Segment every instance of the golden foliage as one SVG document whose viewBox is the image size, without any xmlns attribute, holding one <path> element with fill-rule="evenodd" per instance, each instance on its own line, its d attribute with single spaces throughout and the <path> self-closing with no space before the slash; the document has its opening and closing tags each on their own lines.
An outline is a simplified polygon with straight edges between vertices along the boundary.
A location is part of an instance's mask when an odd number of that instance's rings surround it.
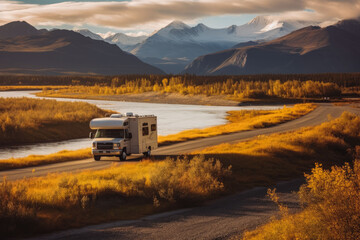
<svg viewBox="0 0 360 240">
<path fill-rule="evenodd" d="M 179 133 L 165 136 L 159 136 L 159 143 L 166 144 L 194 139 L 214 136 L 224 134 L 250 130 L 258 128 L 263 128 L 276 125 L 288 121 L 293 120 L 302 116 L 312 111 L 316 108 L 316 104 L 298 104 L 293 107 L 288 107 L 284 106 L 282 109 L 276 110 L 252 110 L 230 111 L 228 113 L 227 119 L 229 123 L 222 125 L 207 128 L 203 129 L 198 129 L 186 130 Z"/>
<path fill-rule="evenodd" d="M 244 239 L 318 239 L 351 240 L 360 238 L 360 160 L 356 160 L 352 169 L 347 162 L 343 167 L 334 167 L 330 170 L 323 169 L 321 165 L 317 164 L 310 175 L 306 175 L 307 183 L 302 186 L 299 192 L 299 195 L 302 203 L 305 207 L 303 211 L 297 214 L 291 215 L 284 215 L 282 219 L 273 221 L 251 232 L 246 233 Z"/>
<path fill-rule="evenodd" d="M 235 81 L 231 79 L 221 82 L 206 82 L 199 84 L 187 81 L 185 77 L 172 77 L 169 79 L 165 78 L 160 82 L 154 82 L 144 78 L 133 80 L 125 80 L 125 83 L 121 84 L 118 78 L 113 78 L 111 86 L 70 86 L 69 88 L 56 90 L 45 90 L 38 96 L 67 97 L 71 94 L 73 98 L 75 94 L 82 98 L 86 98 L 98 95 L 108 95 L 131 94 L 150 92 L 175 93 L 195 95 L 204 95 L 211 96 L 220 95 L 229 97 L 238 100 L 252 98 L 277 97 L 284 98 L 313 98 L 339 96 L 341 91 L 338 85 L 333 83 L 314 81 L 301 81 L 295 80 L 283 82 L 279 80 L 257 81 L 247 81 L 243 80 Z"/>
<path fill-rule="evenodd" d="M 91 119 L 96 117 L 103 116 L 107 112 L 91 104 L 80 102 L 59 102 L 55 100 L 36 99 L 24 98 L 0 98 L 0 144 L 6 145 L 26 143 L 31 143 L 76 138 L 85 137 L 89 129 L 88 124 Z"/>
<path fill-rule="evenodd" d="M 17 210 L 9 209 L 9 206 L 26 206 L 20 216 L 27 216 L 33 214 L 35 209 L 39 208 L 51 215 L 51 209 L 61 209 L 61 214 L 54 219 L 50 217 L 50 221 L 61 221 L 61 218 L 71 214 L 74 209 L 88 209 L 93 208 L 98 200 L 114 197 L 129 198 L 141 198 L 156 205 L 166 202 L 175 203 L 200 201 L 214 196 L 225 191 L 223 180 L 231 174 L 230 168 L 224 168 L 218 160 L 206 160 L 200 156 L 189 159 L 167 159 L 163 161 L 143 161 L 139 163 L 116 166 L 100 171 L 89 171 L 73 174 L 69 173 L 51 174 L 45 177 L 27 179 L 10 183 L 3 181 L 0 185 L 0 213 L 4 212 L 9 214 L 0 214 L 0 222 L 5 222 L 12 216 L 14 226 L 23 218 L 18 216 Z M 0 225 L 1 233 L 5 230 Z M 33 216 L 35 219 L 40 216 Z"/>
<path fill-rule="evenodd" d="M 349 147 L 348 141 L 359 138 L 360 134 L 360 119 L 357 115 L 345 112 L 340 117 L 334 120 L 327 122 L 315 127 L 308 127 L 295 131 L 277 134 L 273 134 L 268 136 L 260 136 L 256 139 L 232 144 L 227 143 L 207 148 L 197 152 L 195 154 L 230 153 L 247 154 L 260 156 L 261 155 L 265 156 L 275 153 L 284 154 L 288 151 L 301 153 L 318 154 L 321 152 L 316 152 L 316 148 L 321 149 L 332 147 L 334 150 L 341 149 L 345 149 Z"/>
<path fill-rule="evenodd" d="M 86 149 L 83 149 L 71 151 L 67 150 L 63 150 L 56 153 L 45 155 L 30 155 L 26 157 L 18 158 L 13 158 L 0 160 L 0 171 L 18 168 L 30 167 L 35 166 L 43 165 L 51 163 L 56 163 L 75 160 L 79 160 L 89 158 L 93 157 L 92 156 L 90 148 Z"/>
</svg>

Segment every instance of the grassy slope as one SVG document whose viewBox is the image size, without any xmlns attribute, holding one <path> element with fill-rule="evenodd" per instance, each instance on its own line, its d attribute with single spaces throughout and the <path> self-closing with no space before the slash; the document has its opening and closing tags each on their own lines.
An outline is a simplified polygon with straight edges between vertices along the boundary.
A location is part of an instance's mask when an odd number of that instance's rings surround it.
<svg viewBox="0 0 360 240">
<path fill-rule="evenodd" d="M 316 162 L 322 163 L 326 166 L 330 166 L 338 163 L 342 163 L 351 157 L 351 150 L 360 140 L 360 118 L 355 115 L 348 113 L 344 113 L 341 117 L 330 122 L 323 123 L 321 126 L 305 128 L 296 131 L 266 136 L 260 136 L 254 139 L 248 141 L 231 144 L 222 144 L 204 149 L 193 153 L 194 154 L 203 154 L 208 157 L 212 157 L 216 159 L 220 159 L 226 165 L 232 165 L 236 186 L 234 187 L 245 188 L 252 187 L 258 185 L 270 185 L 275 183 L 280 180 L 285 180 L 301 176 L 312 168 Z"/>
<path fill-rule="evenodd" d="M 359 189 L 360 181 L 360 160 L 356 160 L 352 168 L 347 163 L 342 167 L 334 167 L 330 170 L 325 170 L 319 165 L 314 168 L 311 174 L 307 176 L 307 183 L 302 186 L 299 192 L 300 199 L 304 208 L 301 212 L 294 214 L 288 214 L 286 206 L 279 205 L 281 213 L 281 219 L 274 219 L 267 224 L 253 231 L 245 233 L 244 240 L 277 239 L 360 239 L 360 229 L 359 225 L 360 215 L 360 193 Z"/>
<path fill-rule="evenodd" d="M 91 104 L 79 102 L 59 102 L 54 100 L 19 98 L 0 98 L 0 128 L 1 132 L 0 139 L 0 145 L 5 146 L 55 141 L 86 137 L 90 130 L 88 125 L 90 120 L 96 117 L 104 116 L 107 111 L 102 110 Z"/>
</svg>

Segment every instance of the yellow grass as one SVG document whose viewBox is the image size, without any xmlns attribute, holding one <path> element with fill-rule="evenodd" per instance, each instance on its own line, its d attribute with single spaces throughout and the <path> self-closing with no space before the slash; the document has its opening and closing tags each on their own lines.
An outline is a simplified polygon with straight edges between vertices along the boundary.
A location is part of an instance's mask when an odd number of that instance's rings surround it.
<svg viewBox="0 0 360 240">
<path fill-rule="evenodd" d="M 94 118 L 103 116 L 108 112 L 88 103 L 78 102 L 60 102 L 53 100 L 22 98 L 0 98 L 0 145 L 16 145 L 30 143 L 44 142 L 86 137 L 89 131 L 89 121 Z"/>
<path fill-rule="evenodd" d="M 306 207 L 299 213 L 292 215 L 285 213 L 281 219 L 274 219 L 269 223 L 255 230 L 245 234 L 244 240 L 271 239 L 336 239 L 340 240 L 347 239 L 360 239 L 360 193 L 359 189 L 360 183 L 360 160 L 356 160 L 352 169 L 348 163 L 341 167 L 334 167 L 330 170 L 324 170 L 319 164 L 315 167 L 310 175 L 306 175 L 307 183 L 302 186 L 299 194 L 302 205 Z"/>
<path fill-rule="evenodd" d="M 341 117 L 330 122 L 323 123 L 322 125 L 315 127 L 310 127 L 290 132 L 265 136 L 260 136 L 251 140 L 230 144 L 228 143 L 206 148 L 192 154 L 201 154 L 221 160 L 226 165 L 232 165 L 237 188 L 243 188 L 257 186 L 260 182 L 262 185 L 276 183 L 276 181 L 285 180 L 299 176 L 313 167 L 315 162 L 321 162 L 326 166 L 330 166 L 344 161 L 351 158 L 351 150 L 360 142 L 360 118 L 353 114 L 347 113 L 343 113 Z"/>
<path fill-rule="evenodd" d="M 26 157 L 20 158 L 12 158 L 8 159 L 0 160 L 0 171 L 18 168 L 30 167 L 48 164 L 52 163 L 56 163 L 68 161 L 79 160 L 93 157 L 92 156 L 90 147 L 86 149 L 82 149 L 73 151 L 63 150 L 53 154 L 43 155 L 30 155 Z"/>
<path fill-rule="evenodd" d="M 179 133 L 165 136 L 159 136 L 159 143 L 164 145 L 172 143 L 185 141 L 200 138 L 210 137 L 225 134 L 237 132 L 250 130 L 258 128 L 263 128 L 268 127 L 282 123 L 298 118 L 312 111 L 316 108 L 316 104 L 297 104 L 293 107 L 288 107 L 284 106 L 282 109 L 276 110 L 252 110 L 230 111 L 228 113 L 227 119 L 229 123 L 223 125 L 211 127 L 203 129 L 195 129 L 183 131 Z"/>
<path fill-rule="evenodd" d="M 87 223 L 97 221 L 113 211 L 113 209 L 126 208 L 129 202 L 142 200 L 136 212 L 142 211 L 141 207 L 145 204 L 152 204 L 156 208 L 167 203 L 177 204 L 190 202 L 194 203 L 214 196 L 225 191 L 223 179 L 229 176 L 230 170 L 223 167 L 219 161 L 206 160 L 202 157 L 195 157 L 190 160 L 186 159 L 167 159 L 163 161 L 153 162 L 149 160 L 134 164 L 121 165 L 98 171 L 87 171 L 75 174 L 66 173 L 58 174 L 51 174 L 45 177 L 35 178 L 11 182 L 3 181 L 0 185 L 0 229 L 3 234 L 12 234 L 16 231 L 24 231 L 21 221 L 28 219 L 33 219 L 33 229 L 28 231 L 36 232 L 45 229 L 39 229 L 37 222 L 48 223 L 42 227 L 49 231 L 50 226 L 56 228 L 76 226 L 83 221 Z M 104 209 L 100 216 L 94 215 L 94 209 Z M 116 207 L 112 204 L 104 205 L 109 200 L 120 202 Z M 131 218 L 134 212 L 126 216 L 117 216 L 117 218 Z"/>
<path fill-rule="evenodd" d="M 0 91 L 11 91 L 28 90 L 39 90 L 46 91 L 52 89 L 64 89 L 69 87 L 67 86 L 51 86 L 35 85 L 29 86 L 18 85 L 14 86 L 0 86 Z"/>
</svg>

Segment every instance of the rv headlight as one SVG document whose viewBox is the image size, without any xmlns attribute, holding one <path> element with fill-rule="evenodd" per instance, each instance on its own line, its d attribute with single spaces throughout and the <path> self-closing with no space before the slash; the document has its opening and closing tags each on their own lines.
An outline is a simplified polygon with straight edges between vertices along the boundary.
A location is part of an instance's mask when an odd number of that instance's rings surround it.
<svg viewBox="0 0 360 240">
<path fill-rule="evenodd" d="M 120 149 L 120 143 L 114 143 L 113 146 L 114 149 Z"/>
<path fill-rule="evenodd" d="M 93 142 L 92 144 L 92 148 L 95 149 L 96 149 L 96 142 Z"/>
</svg>

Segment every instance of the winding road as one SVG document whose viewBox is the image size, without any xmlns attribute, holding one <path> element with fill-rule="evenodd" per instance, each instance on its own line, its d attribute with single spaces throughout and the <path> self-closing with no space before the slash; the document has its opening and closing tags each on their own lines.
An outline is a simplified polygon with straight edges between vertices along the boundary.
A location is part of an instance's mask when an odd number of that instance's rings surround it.
<svg viewBox="0 0 360 240">
<path fill-rule="evenodd" d="M 226 239 L 242 235 L 244 231 L 253 229 L 267 222 L 277 212 L 277 208 L 266 196 L 266 188 L 257 188 L 210 202 L 203 206 L 195 208 L 179 210 L 146 217 L 138 220 L 128 221 L 122 221 L 86 227 L 86 228 L 65 231 L 48 235 L 36 237 L 36 239 L 65 239 L 69 240 L 76 239 L 193 239 Z M 328 120 L 330 115 L 333 119 L 339 116 L 345 111 L 360 114 L 360 109 L 343 106 L 335 106 L 331 104 L 320 104 L 317 109 L 301 118 L 272 127 L 201 139 L 161 147 L 154 151 L 153 155 L 175 155 L 187 153 L 206 147 L 226 142 L 232 142 L 243 141 L 261 135 L 290 131 L 304 127 L 317 125 Z M 115 160 L 103 160 L 97 163 L 91 159 L 42 166 L 33 168 L 27 168 L 0 172 L 0 175 L 6 176 L 10 180 L 20 179 L 25 177 L 40 176 L 53 172 L 77 171 L 87 169 L 101 169 L 110 166 Z M 280 197 L 290 210 L 299 209 L 298 198 L 292 191 L 297 191 L 303 180 L 298 179 L 292 181 L 280 183 L 276 186 Z M 139 156 L 132 156 L 129 160 L 120 164 L 138 161 Z"/>
<path fill-rule="evenodd" d="M 160 155 L 179 155 L 189 153 L 199 149 L 224 143 L 228 143 L 247 140 L 260 135 L 266 135 L 274 133 L 279 133 L 297 129 L 304 127 L 317 125 L 329 120 L 329 116 L 335 118 L 340 116 L 342 112 L 347 111 L 359 114 L 360 113 L 360 109 L 343 106 L 335 106 L 331 104 L 324 103 L 318 105 L 320 106 L 310 113 L 300 118 L 278 125 L 272 127 L 230 134 L 188 141 L 167 146 L 161 147 L 151 153 L 155 156 Z M 127 161 L 121 162 L 114 158 L 110 158 L 99 161 L 94 161 L 93 159 L 89 159 L 52 164 L 41 166 L 4 171 L 0 171 L 0 177 L 6 176 L 8 180 L 14 180 L 31 177 L 43 176 L 49 173 L 64 172 L 73 172 L 90 169 L 93 170 L 102 169 L 110 166 L 115 162 L 118 164 L 126 164 L 132 162 L 138 162 L 142 155 L 129 156 Z"/>
</svg>

